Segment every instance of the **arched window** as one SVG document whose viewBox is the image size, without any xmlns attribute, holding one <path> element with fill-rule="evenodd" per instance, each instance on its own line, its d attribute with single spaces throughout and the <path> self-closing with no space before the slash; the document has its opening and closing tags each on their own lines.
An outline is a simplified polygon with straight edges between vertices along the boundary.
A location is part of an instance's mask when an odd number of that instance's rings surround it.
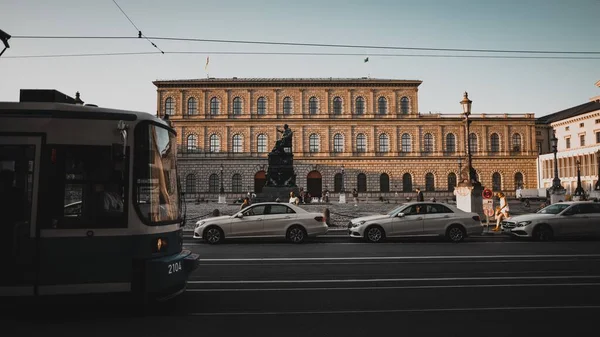
<svg viewBox="0 0 600 337">
<path fill-rule="evenodd" d="M 355 114 L 358 115 L 364 115 L 365 111 L 365 99 L 362 97 L 357 97 L 355 103 Z"/>
<path fill-rule="evenodd" d="M 344 142 L 343 135 L 338 133 L 334 135 L 334 145 L 333 152 L 340 153 L 344 151 Z"/>
<path fill-rule="evenodd" d="M 384 173 L 383 172 L 380 176 L 380 192 L 388 192 L 390 191 L 389 176 L 388 174 Z"/>
<path fill-rule="evenodd" d="M 267 105 L 266 98 L 264 97 L 259 97 L 257 101 L 257 114 L 260 115 L 265 115 L 266 113 Z"/>
<path fill-rule="evenodd" d="M 190 115 L 196 115 L 197 113 L 197 102 L 196 98 L 192 97 L 188 99 L 188 107 L 187 114 Z"/>
<path fill-rule="evenodd" d="M 267 136 L 263 134 L 259 134 L 257 138 L 257 152 L 262 153 L 268 152 L 267 151 Z"/>
<path fill-rule="evenodd" d="M 339 115 L 342 114 L 342 99 L 339 97 L 335 97 L 333 100 L 333 112 L 335 115 Z"/>
<path fill-rule="evenodd" d="M 233 100 L 233 115 L 241 115 L 243 107 L 242 106 L 242 99 L 239 97 L 235 97 Z"/>
<path fill-rule="evenodd" d="M 218 135 L 214 134 L 211 134 L 209 138 L 209 146 L 210 152 L 215 153 L 221 152 L 220 151 L 220 139 Z"/>
<path fill-rule="evenodd" d="M 214 174 L 214 173 L 209 176 L 209 193 L 217 193 L 219 190 L 219 178 L 218 174 Z"/>
<path fill-rule="evenodd" d="M 400 102 L 401 114 L 408 114 L 410 109 L 409 106 L 409 101 L 408 97 L 405 97 L 405 96 L 401 98 Z"/>
<path fill-rule="evenodd" d="M 401 152 L 407 153 L 411 152 L 411 138 L 409 134 L 405 133 L 401 135 Z"/>
<path fill-rule="evenodd" d="M 387 104 L 387 100 L 385 97 L 381 96 L 378 100 L 378 113 L 381 114 L 386 114 L 387 112 L 388 107 Z"/>
<path fill-rule="evenodd" d="M 241 153 L 243 149 L 242 143 L 242 139 L 241 135 L 237 134 L 233 136 L 232 141 L 232 152 L 237 153 Z"/>
<path fill-rule="evenodd" d="M 240 174 L 237 173 L 232 176 L 232 192 L 235 193 L 241 193 L 242 191 L 242 178 Z"/>
<path fill-rule="evenodd" d="M 342 174 L 340 173 L 336 173 L 334 176 L 334 192 L 336 193 L 341 192 L 342 186 Z"/>
<path fill-rule="evenodd" d="M 193 151 L 197 150 L 198 146 L 198 140 L 197 135 L 193 134 L 189 134 L 187 138 L 187 150 L 189 151 Z"/>
<path fill-rule="evenodd" d="M 192 194 L 196 193 L 196 176 L 193 174 L 188 174 L 186 177 L 186 193 Z"/>
<path fill-rule="evenodd" d="M 435 190 L 435 179 L 433 174 L 431 173 L 427 173 L 425 177 L 425 191 L 432 192 L 436 191 Z"/>
<path fill-rule="evenodd" d="M 500 144 L 499 135 L 496 133 L 492 133 L 490 137 L 490 142 L 491 146 L 490 149 L 492 153 L 498 153 L 500 150 Z"/>
<path fill-rule="evenodd" d="M 359 173 L 357 176 L 357 191 L 360 192 L 367 192 L 367 182 L 366 175 L 363 173 Z"/>
<path fill-rule="evenodd" d="M 210 114 L 213 115 L 218 115 L 220 111 L 220 102 L 218 98 L 216 97 L 212 97 L 210 100 Z"/>
<path fill-rule="evenodd" d="M 286 115 L 292 114 L 292 110 L 293 106 L 292 103 L 292 99 L 289 97 L 285 97 L 283 100 L 283 113 Z"/>
<path fill-rule="evenodd" d="M 424 143 L 423 152 L 428 153 L 432 153 L 433 151 L 433 137 L 430 133 L 426 133 L 424 136 Z"/>
<path fill-rule="evenodd" d="M 165 100 L 165 115 L 173 115 L 174 113 L 174 102 L 173 98 L 169 97 Z"/>
<path fill-rule="evenodd" d="M 523 175 L 521 172 L 517 172 L 514 176 L 514 190 L 525 187 L 524 186 L 524 182 Z"/>
<path fill-rule="evenodd" d="M 477 136 L 475 133 L 471 133 L 469 136 L 469 149 L 471 153 L 476 153 L 477 151 Z"/>
<path fill-rule="evenodd" d="M 361 133 L 357 135 L 356 142 L 356 151 L 360 153 L 362 153 L 366 152 L 366 136 L 362 133 Z"/>
<path fill-rule="evenodd" d="M 452 133 L 448 133 L 446 136 L 446 152 L 449 153 L 454 153 L 456 150 L 456 138 L 454 134 Z"/>
<path fill-rule="evenodd" d="M 410 173 L 405 173 L 402 178 L 402 191 L 405 192 L 412 192 L 413 189 L 412 184 L 412 177 Z"/>
<path fill-rule="evenodd" d="M 521 135 L 517 133 L 514 133 L 512 137 L 512 148 L 514 152 L 520 152 L 521 150 Z"/>
<path fill-rule="evenodd" d="M 311 153 L 315 153 L 320 151 L 320 140 L 318 135 L 316 134 L 311 134 L 309 137 L 309 152 Z"/>
<path fill-rule="evenodd" d="M 501 187 L 502 185 L 501 181 L 501 177 L 500 173 L 496 172 L 492 174 L 492 190 L 495 191 L 501 191 Z"/>
<path fill-rule="evenodd" d="M 309 114 L 313 115 L 318 113 L 318 100 L 315 96 L 309 98 Z"/>
<path fill-rule="evenodd" d="M 379 152 L 389 152 L 389 138 L 387 134 L 380 134 L 379 139 Z"/>
<path fill-rule="evenodd" d="M 451 172 L 452 173 L 449 173 L 447 178 L 448 186 L 448 191 L 453 192 L 455 188 L 457 185 L 457 178 L 456 174 Z"/>
</svg>

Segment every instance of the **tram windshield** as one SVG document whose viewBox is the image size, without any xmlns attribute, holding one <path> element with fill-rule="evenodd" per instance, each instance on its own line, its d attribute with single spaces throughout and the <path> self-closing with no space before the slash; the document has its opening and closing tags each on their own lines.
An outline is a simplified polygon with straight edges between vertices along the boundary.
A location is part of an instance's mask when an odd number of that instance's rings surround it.
<svg viewBox="0 0 600 337">
<path fill-rule="evenodd" d="M 153 124 L 143 124 L 136 128 L 135 137 L 135 163 L 134 168 L 135 194 L 134 199 L 142 220 L 149 225 L 160 225 L 176 223 L 181 221 L 181 215 L 179 205 L 179 194 L 177 180 L 176 149 L 176 138 L 175 134 L 160 126 Z"/>
</svg>

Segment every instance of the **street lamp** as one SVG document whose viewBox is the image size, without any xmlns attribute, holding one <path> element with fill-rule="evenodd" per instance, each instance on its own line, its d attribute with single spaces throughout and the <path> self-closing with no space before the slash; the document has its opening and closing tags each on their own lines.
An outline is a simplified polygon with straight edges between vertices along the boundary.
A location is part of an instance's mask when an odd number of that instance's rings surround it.
<svg viewBox="0 0 600 337">
<path fill-rule="evenodd" d="M 557 145 L 558 139 L 557 139 L 555 134 L 554 134 L 551 140 L 551 145 L 553 150 L 554 156 L 554 174 L 553 183 L 552 185 L 553 189 L 557 190 L 562 188 L 560 179 L 558 176 L 557 154 Z"/>
<path fill-rule="evenodd" d="M 222 163 L 220 166 L 220 174 L 221 182 L 220 193 L 224 193 L 224 187 L 223 174 L 224 168 Z"/>
<path fill-rule="evenodd" d="M 342 182 L 341 191 L 343 193 L 345 193 L 345 176 L 344 165 L 341 165 Z"/>
<path fill-rule="evenodd" d="M 471 120 L 469 120 L 469 116 L 471 113 L 471 109 L 472 101 L 468 98 L 468 94 L 469 93 L 465 92 L 462 100 L 460 103 L 463 109 L 463 113 L 465 120 L 466 145 L 467 157 L 468 158 L 467 162 L 467 166 L 469 174 L 469 182 L 477 182 L 477 178 L 474 173 L 475 169 L 474 171 L 472 164 L 472 156 L 470 146 L 470 126 Z"/>
<path fill-rule="evenodd" d="M 573 196 L 576 197 L 581 200 L 581 199 L 585 199 L 585 192 L 583 188 L 581 183 L 580 170 L 580 164 L 581 164 L 579 160 L 576 160 L 577 174 L 577 186 L 574 192 Z"/>
</svg>

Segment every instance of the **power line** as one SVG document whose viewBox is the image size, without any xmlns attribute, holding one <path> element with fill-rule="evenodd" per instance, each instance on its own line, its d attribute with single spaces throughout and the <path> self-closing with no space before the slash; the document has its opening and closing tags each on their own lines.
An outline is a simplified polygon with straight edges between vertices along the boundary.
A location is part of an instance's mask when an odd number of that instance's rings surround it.
<svg viewBox="0 0 600 337">
<path fill-rule="evenodd" d="M 401 54 L 379 53 L 377 54 L 369 54 L 369 57 L 415 57 L 438 58 L 469 58 L 492 59 L 551 59 L 574 60 L 600 60 L 600 57 L 584 56 L 523 56 L 501 55 L 454 55 L 432 54 Z M 170 51 L 161 53 L 174 55 L 181 54 L 227 55 L 244 55 L 291 56 L 364 56 L 364 53 L 329 53 L 307 52 L 246 52 L 224 51 Z M 162 52 L 114 52 L 112 53 L 93 53 L 71 54 L 24 55 L 8 56 L 4 58 L 20 59 L 29 58 L 49 58 L 72 57 L 107 56 L 147 55 L 158 54 Z"/>
<path fill-rule="evenodd" d="M 129 17 L 125 12 L 119 5 L 116 1 L 117 0 L 113 0 L 113 1 L 118 8 L 134 27 L 138 32 L 138 38 L 144 37 L 146 40 L 150 42 L 152 46 L 153 46 L 157 49 L 163 54 L 164 54 L 164 51 L 163 51 L 152 41 L 142 33 L 142 32 Z"/>
<path fill-rule="evenodd" d="M 530 50 L 509 50 L 487 49 L 446 48 L 409 47 L 393 46 L 357 45 L 339 44 L 302 43 L 294 42 L 283 42 L 263 41 L 241 40 L 208 39 L 192 38 L 167 37 L 149 37 L 150 39 L 157 40 L 179 41 L 186 42 L 203 42 L 220 43 L 243 44 L 276 45 L 314 47 L 343 48 L 378 49 L 403 50 L 428 51 L 463 52 L 498 53 L 540 54 L 579 54 L 600 55 L 600 51 L 552 51 Z M 120 36 L 41 36 L 13 36 L 13 39 L 130 39 L 134 37 Z"/>
</svg>

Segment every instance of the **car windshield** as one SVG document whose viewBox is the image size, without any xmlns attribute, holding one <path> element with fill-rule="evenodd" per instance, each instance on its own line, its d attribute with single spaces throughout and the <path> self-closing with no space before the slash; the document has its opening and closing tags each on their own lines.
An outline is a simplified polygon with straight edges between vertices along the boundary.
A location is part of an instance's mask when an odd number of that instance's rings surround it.
<svg viewBox="0 0 600 337">
<path fill-rule="evenodd" d="M 393 209 L 387 213 L 386 214 L 386 215 L 391 216 L 395 216 L 397 214 L 407 206 L 403 204 Z"/>
<path fill-rule="evenodd" d="M 542 214 L 558 214 L 570 206 L 567 204 L 552 204 L 554 205 L 550 205 L 538 211 L 537 213 Z"/>
</svg>

